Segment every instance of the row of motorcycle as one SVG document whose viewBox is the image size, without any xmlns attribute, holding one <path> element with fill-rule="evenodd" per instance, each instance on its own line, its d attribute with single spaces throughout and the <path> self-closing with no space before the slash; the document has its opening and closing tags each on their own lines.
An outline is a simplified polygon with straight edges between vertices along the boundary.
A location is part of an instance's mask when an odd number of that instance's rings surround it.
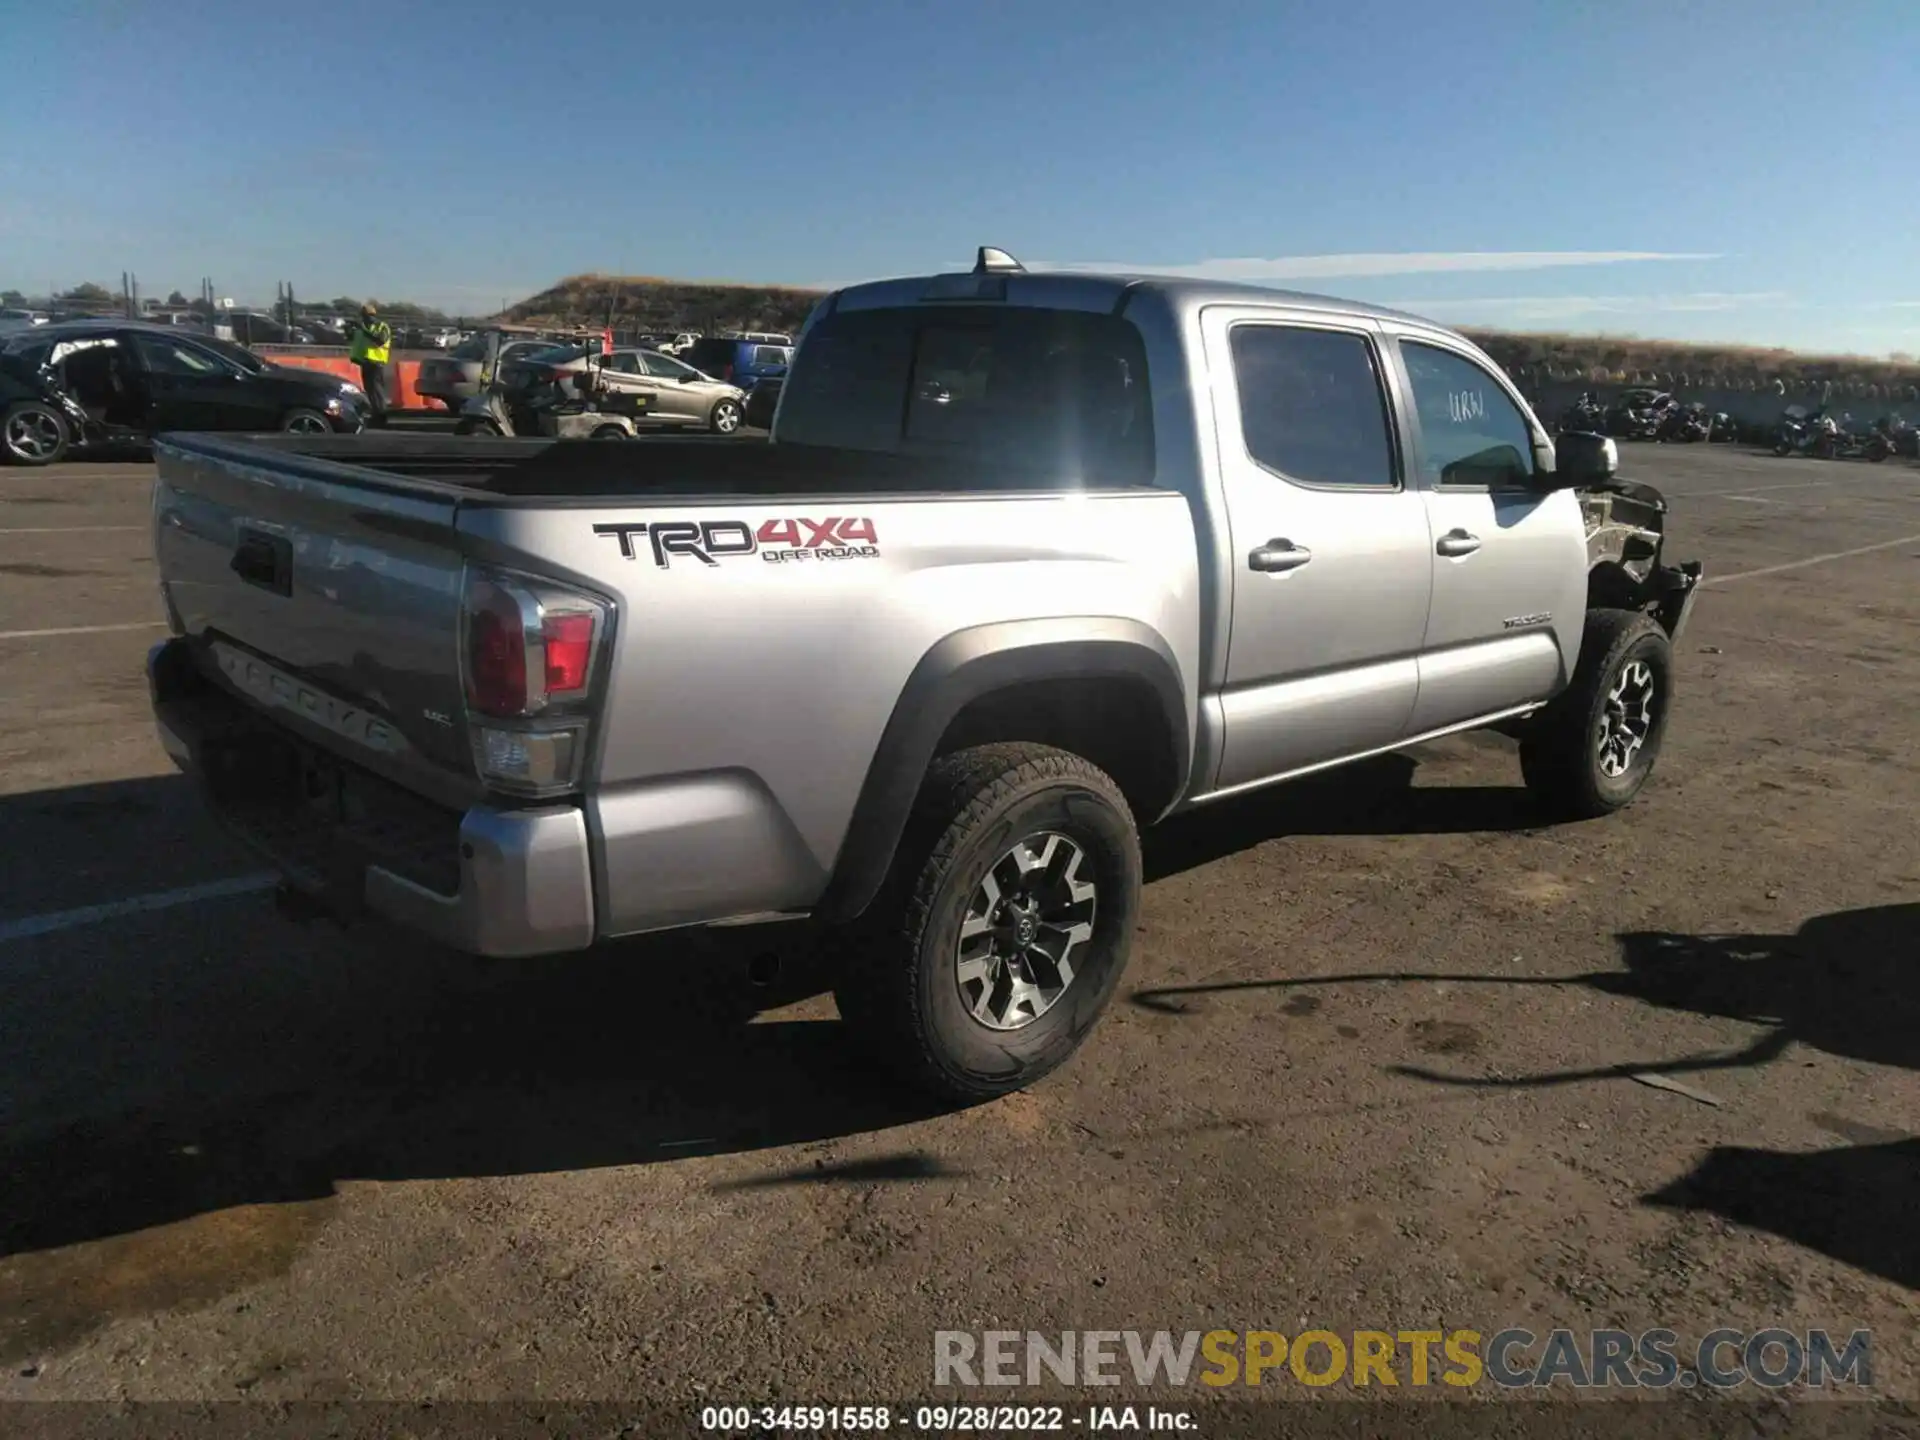
<svg viewBox="0 0 1920 1440">
<path fill-rule="evenodd" d="M 1920 458 L 1920 431 L 1899 416 L 1884 416 L 1862 429 L 1847 412 L 1835 419 L 1824 405 L 1809 413 L 1792 406 L 1780 421 L 1773 443 L 1774 454 L 1781 456 L 1798 454 L 1820 458 L 1863 458 L 1876 463 L 1896 454 Z"/>
<path fill-rule="evenodd" d="M 1738 440 L 1738 426 L 1727 413 L 1709 413 L 1703 403 L 1682 404 L 1669 392 L 1640 390 L 1625 392 L 1610 405 L 1604 405 L 1593 392 L 1583 393 L 1561 416 L 1558 428 L 1562 433 L 1577 432 L 1596 433 L 1624 439 L 1685 443 Z"/>
<path fill-rule="evenodd" d="M 1669 392 L 1649 390 L 1624 391 L 1611 405 L 1603 404 L 1593 392 L 1585 392 L 1560 416 L 1558 431 L 1596 433 L 1623 439 L 1683 443 L 1770 439 L 1775 455 L 1804 455 L 1822 458 L 1862 458 L 1877 462 L 1896 454 L 1920 458 L 1920 430 L 1897 415 L 1887 415 L 1863 427 L 1847 412 L 1835 418 L 1824 404 L 1810 412 L 1799 406 L 1789 407 L 1770 435 L 1740 425 L 1724 412 L 1710 413 L 1702 403 L 1682 404 Z"/>
</svg>

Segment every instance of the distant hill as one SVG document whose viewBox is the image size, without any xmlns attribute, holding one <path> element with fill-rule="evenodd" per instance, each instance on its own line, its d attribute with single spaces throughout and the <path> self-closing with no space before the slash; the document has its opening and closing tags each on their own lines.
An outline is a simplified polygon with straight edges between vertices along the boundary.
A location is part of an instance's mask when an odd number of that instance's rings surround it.
<svg viewBox="0 0 1920 1440">
<path fill-rule="evenodd" d="M 627 330 L 694 331 L 746 330 L 797 331 L 820 295 L 814 291 L 784 287 L 587 274 L 568 277 L 509 308 L 501 317 L 514 323 L 600 326 L 614 304 L 614 327 Z"/>
<path fill-rule="evenodd" d="M 1804 390 L 1829 381 L 1852 391 L 1879 391 L 1901 399 L 1920 399 L 1920 365 L 1907 355 L 1890 359 L 1804 354 L 1777 348 L 1688 343 L 1602 335 L 1534 334 L 1472 329 L 1466 332 L 1522 383 L 1573 381 L 1703 387 Z M 798 330 L 820 295 L 816 291 L 787 287 L 590 274 L 569 277 L 509 308 L 501 318 L 520 323 L 599 327 L 615 303 L 615 328 L 640 331 Z"/>
</svg>

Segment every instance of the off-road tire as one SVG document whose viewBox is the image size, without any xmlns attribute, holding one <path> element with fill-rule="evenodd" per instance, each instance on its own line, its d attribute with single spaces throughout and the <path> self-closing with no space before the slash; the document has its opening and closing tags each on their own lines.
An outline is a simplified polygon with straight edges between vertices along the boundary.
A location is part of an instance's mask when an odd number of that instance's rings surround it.
<svg viewBox="0 0 1920 1440">
<path fill-rule="evenodd" d="M 995 743 L 941 756 L 928 770 L 883 890 L 851 932 L 836 977 L 835 996 L 848 1030 L 872 1055 L 916 1087 L 947 1101 L 975 1102 L 1025 1088 L 1064 1062 L 1079 1046 L 1109 1002 L 1129 957 L 1142 884 L 1138 833 L 1127 801 L 1112 778 L 1082 757 L 1034 743 Z M 1079 848 L 1096 886 L 1091 938 L 1077 949 L 1075 975 L 1050 1008 L 1018 1029 L 996 1031 L 972 1017 L 962 998 L 957 971 L 961 923 L 987 872 L 1019 841 L 1043 832 L 1063 835 Z"/>
<path fill-rule="evenodd" d="M 1667 634 L 1652 617 L 1634 610 L 1600 609 L 1588 611 L 1576 671 L 1567 689 L 1540 712 L 1526 728 L 1519 752 L 1526 787 L 1550 818 L 1569 820 L 1597 818 L 1624 808 L 1636 798 L 1654 767 L 1664 736 L 1674 694 L 1671 645 Z M 1602 768 L 1599 747 L 1610 692 L 1627 666 L 1643 662 L 1652 674 L 1654 686 L 1650 729 L 1622 775 L 1608 775 Z"/>
</svg>

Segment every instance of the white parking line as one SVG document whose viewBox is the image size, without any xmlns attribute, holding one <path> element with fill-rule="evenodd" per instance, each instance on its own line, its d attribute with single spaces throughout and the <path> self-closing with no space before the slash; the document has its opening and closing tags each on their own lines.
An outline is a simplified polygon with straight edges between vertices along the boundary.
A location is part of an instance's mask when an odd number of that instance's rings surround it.
<svg viewBox="0 0 1920 1440">
<path fill-rule="evenodd" d="M 0 632 L 0 641 L 47 638 L 76 635 L 133 631 L 142 629 L 167 628 L 167 621 L 149 621 L 89 626 L 10 631 Z"/>
<path fill-rule="evenodd" d="M 1790 571 L 1836 560 L 1853 557 L 1912 544 L 1920 543 L 1920 533 L 1847 550 L 1820 554 L 1789 562 L 1721 576 L 1711 576 L 1702 582 L 1702 586 L 1711 586 Z"/>
<path fill-rule="evenodd" d="M 1755 495 L 1769 492 L 1810 488 L 1829 488 L 1835 483 L 1830 480 L 1803 482 L 1756 487 L 1744 487 L 1738 490 L 1699 492 L 1675 491 L 1669 495 L 1669 500 L 1721 498 L 1749 498 Z"/>
<path fill-rule="evenodd" d="M 122 900 L 0 922 L 0 944 L 98 923 L 131 915 L 149 913 L 200 902 L 255 893 L 272 887 L 278 880 L 273 874 L 254 874 L 133 897 Z"/>
<path fill-rule="evenodd" d="M 1721 498 L 1762 505 L 1778 505 L 1790 503 L 1747 494 L 1728 494 L 1717 498 Z"/>
<path fill-rule="evenodd" d="M 128 532 L 149 530 L 149 525 L 84 525 L 80 526 L 0 528 L 0 535 L 38 535 L 72 533 Z"/>
</svg>

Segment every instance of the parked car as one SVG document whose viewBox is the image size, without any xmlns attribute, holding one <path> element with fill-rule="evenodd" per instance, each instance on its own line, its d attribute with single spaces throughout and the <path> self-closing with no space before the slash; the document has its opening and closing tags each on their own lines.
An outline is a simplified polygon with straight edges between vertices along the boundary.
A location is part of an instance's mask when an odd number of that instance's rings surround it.
<svg viewBox="0 0 1920 1440">
<path fill-rule="evenodd" d="M 1670 392 L 1639 388 L 1624 391 L 1605 412 L 1606 434 L 1620 438 L 1639 439 L 1655 439 L 1668 414 L 1678 403 Z"/>
<path fill-rule="evenodd" d="M 229 329 L 233 339 L 243 345 L 272 344 L 313 344 L 312 332 L 302 327 L 288 327 L 273 317 L 253 312 L 223 312 L 216 321 Z"/>
<path fill-rule="evenodd" d="M 316 434 L 357 431 L 365 425 L 369 408 L 360 387 L 323 372 L 270 365 L 231 343 L 185 333 L 177 327 L 105 321 L 46 326 L 5 338 L 0 353 L 12 360 L 4 410 L 0 410 L 0 451 L 11 463 L 37 465 L 55 462 L 74 448 L 147 441 L 164 431 L 285 431 Z M 22 388 L 21 372 L 32 373 L 31 394 Z"/>
<path fill-rule="evenodd" d="M 779 397 L 784 381 L 784 376 L 773 376 L 761 380 L 748 392 L 744 404 L 744 425 L 760 429 L 771 429 L 777 408 Z"/>
<path fill-rule="evenodd" d="M 607 390 L 651 396 L 646 414 L 648 421 L 678 428 L 697 425 L 721 434 L 732 434 L 742 424 L 747 396 L 741 387 L 720 381 L 671 356 L 644 349 L 619 349 L 603 356 L 596 354 L 590 360 Z M 590 362 L 584 352 L 546 363 L 546 378 L 583 371 Z M 521 362 L 530 368 L 540 363 L 537 355 Z"/>
<path fill-rule="evenodd" d="M 753 340 L 704 337 L 678 353 L 677 358 L 718 379 L 748 389 L 757 380 L 775 373 L 784 373 L 792 358 L 793 350 L 791 345 Z"/>
<path fill-rule="evenodd" d="M 383 916 L 470 952 L 529 956 L 669 927 L 807 917 L 841 931 L 832 982 L 846 1028 L 916 1083 L 946 1096 L 985 1097 L 1026 1086 L 1072 1054 L 1116 991 L 1133 942 L 1142 891 L 1138 826 L 1291 777 L 1457 731 L 1498 725 L 1519 738 L 1520 772 L 1546 816 L 1601 816 L 1633 801 L 1660 754 L 1699 567 L 1663 557 L 1664 498 L 1617 476 L 1614 442 L 1594 435 L 1551 438 L 1488 355 L 1454 331 L 1369 306 L 1210 282 L 1026 273 L 986 250 L 974 272 L 847 288 L 802 334 L 770 444 L 475 444 L 439 436 L 357 465 L 354 441 L 170 436 L 159 445 L 153 532 L 173 636 L 148 657 L 160 739 L 226 823 L 282 869 L 292 909 Z M 312 457 L 329 460 L 325 487 L 305 483 Z"/>
<path fill-rule="evenodd" d="M 10 328 L 17 325 L 36 326 L 50 323 L 50 317 L 43 311 L 18 308 L 0 308 L 0 327 Z"/>
<path fill-rule="evenodd" d="M 487 332 L 481 332 L 469 337 L 444 356 L 430 356 L 422 361 L 414 392 L 425 398 L 439 400 L 451 410 L 458 411 L 467 400 L 475 398 L 480 392 L 482 363 L 488 350 Z M 511 364 L 536 353 L 555 349 L 552 340 L 536 337 L 523 337 L 510 340 L 500 348 L 501 364 Z"/>
</svg>

